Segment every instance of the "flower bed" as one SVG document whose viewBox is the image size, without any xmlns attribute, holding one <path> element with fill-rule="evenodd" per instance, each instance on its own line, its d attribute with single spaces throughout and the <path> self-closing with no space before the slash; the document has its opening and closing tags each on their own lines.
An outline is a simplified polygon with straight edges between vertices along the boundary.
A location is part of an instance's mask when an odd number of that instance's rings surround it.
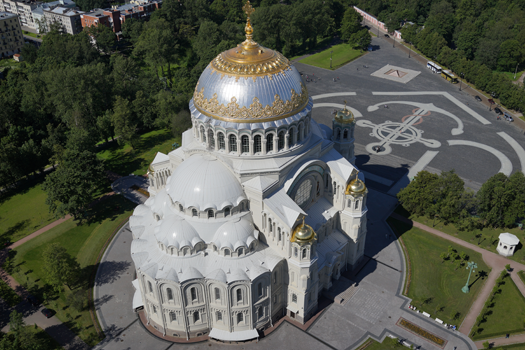
<svg viewBox="0 0 525 350">
<path fill-rule="evenodd" d="M 442 348 L 446 345 L 447 341 L 429 332 L 410 322 L 403 318 L 400 318 L 398 322 L 397 321 L 397 325 L 402 327 L 419 336 L 422 337 L 435 344 Z"/>
</svg>

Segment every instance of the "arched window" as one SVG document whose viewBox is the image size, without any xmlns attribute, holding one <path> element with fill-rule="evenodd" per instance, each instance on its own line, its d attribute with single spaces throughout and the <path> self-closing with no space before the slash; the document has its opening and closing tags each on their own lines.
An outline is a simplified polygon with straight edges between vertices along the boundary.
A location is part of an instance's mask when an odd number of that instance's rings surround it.
<svg viewBox="0 0 525 350">
<path fill-rule="evenodd" d="M 292 301 L 293 303 L 297 303 L 297 295 L 294 293 L 292 293 Z"/>
<path fill-rule="evenodd" d="M 318 197 L 320 194 L 320 183 L 321 182 L 317 181 L 316 194 Z"/>
<path fill-rule="evenodd" d="M 336 135 L 335 140 L 336 140 L 340 139 L 340 129 L 336 129 Z"/>
<path fill-rule="evenodd" d="M 150 281 L 148 281 L 148 288 L 150 293 L 153 293 L 153 290 L 152 285 Z"/>
<path fill-rule="evenodd" d="M 192 216 L 194 217 L 198 216 L 198 213 L 196 209 L 194 207 L 192 210 Z"/>
<path fill-rule="evenodd" d="M 238 253 L 239 256 L 243 254 L 244 254 L 244 252 L 243 248 L 239 248 Z"/>
<path fill-rule="evenodd" d="M 274 136 L 273 133 L 269 133 L 266 137 L 266 142 L 267 140 L 266 147 L 266 151 L 268 152 L 273 151 L 273 140 Z"/>
<path fill-rule="evenodd" d="M 278 151 L 284 149 L 285 140 L 285 136 L 284 131 L 280 131 L 278 135 Z"/>
<path fill-rule="evenodd" d="M 294 131 L 293 133 L 294 129 L 292 128 L 291 127 L 288 131 L 289 148 L 290 147 L 291 147 L 295 144 L 294 139 Z"/>
<path fill-rule="evenodd" d="M 176 321 L 176 316 L 175 311 L 174 313 L 173 311 L 169 313 L 170 319 L 171 322 Z"/>
<path fill-rule="evenodd" d="M 261 151 L 261 136 L 259 135 L 255 135 L 254 140 L 254 153 L 260 153 Z"/>
<path fill-rule="evenodd" d="M 186 248 L 183 248 L 183 254 L 184 256 L 189 255 L 189 253 L 190 251 L 188 247 L 184 247 Z"/>
<path fill-rule="evenodd" d="M 212 129 L 208 129 L 208 137 L 209 145 L 210 149 L 214 150 L 215 148 L 215 139 L 214 134 Z"/>
<path fill-rule="evenodd" d="M 303 126 L 301 123 L 298 128 L 297 141 L 298 143 L 302 141 Z"/>
<path fill-rule="evenodd" d="M 215 293 L 215 298 L 216 300 L 220 300 L 220 292 L 219 288 L 216 288 L 214 289 Z"/>
<path fill-rule="evenodd" d="M 230 208 L 228 207 L 226 207 L 224 211 L 224 213 L 225 217 L 230 215 Z"/>
<path fill-rule="evenodd" d="M 180 203 L 179 205 L 179 211 L 183 212 L 184 210 L 182 205 Z"/>
<path fill-rule="evenodd" d="M 224 134 L 221 132 L 219 132 L 218 135 L 218 146 L 219 150 L 224 150 L 225 148 L 225 143 Z"/>
<path fill-rule="evenodd" d="M 296 204 L 300 206 L 307 202 L 310 197 L 311 192 L 312 188 L 312 184 L 311 180 L 307 179 L 307 180 L 303 181 L 299 187 L 295 195 L 295 200 Z"/>
<path fill-rule="evenodd" d="M 244 210 L 244 203 L 243 201 L 240 205 L 240 211 L 243 212 Z"/>
<path fill-rule="evenodd" d="M 269 221 L 269 232 L 272 232 L 273 230 L 272 224 L 272 220 L 270 218 Z"/>
<path fill-rule="evenodd" d="M 242 313 L 238 313 L 237 316 L 237 322 L 239 323 L 243 322 L 243 315 Z"/>
<path fill-rule="evenodd" d="M 205 130 L 203 126 L 200 127 L 201 135 L 201 140 L 204 144 L 206 141 L 206 137 Z"/>
<path fill-rule="evenodd" d="M 273 283 L 275 284 L 277 283 L 278 275 L 278 271 L 275 271 L 273 275 Z"/>
<path fill-rule="evenodd" d="M 258 283 L 258 288 L 257 286 L 258 290 L 257 288 L 258 292 L 258 296 L 260 297 L 264 294 L 263 293 L 262 283 Z"/>
<path fill-rule="evenodd" d="M 229 249 L 225 249 L 224 251 L 224 255 L 227 256 L 231 255 L 230 254 L 230 250 Z"/>
<path fill-rule="evenodd" d="M 348 129 L 344 129 L 343 135 L 343 139 L 347 139 L 348 137 Z"/>
<path fill-rule="evenodd" d="M 193 323 L 197 323 L 200 319 L 200 315 L 198 311 L 195 311 L 193 314 Z"/>
<path fill-rule="evenodd" d="M 303 249 L 302 252 L 302 258 L 305 259 L 306 259 L 307 255 L 307 249 Z"/>
<path fill-rule="evenodd" d="M 242 302 L 242 291 L 241 289 L 237 289 L 236 292 L 237 302 Z"/>
<path fill-rule="evenodd" d="M 229 134 L 229 152 L 237 152 L 237 140 L 235 135 L 231 134 L 230 136 Z"/>
<path fill-rule="evenodd" d="M 214 217 L 214 213 L 212 209 L 209 209 L 207 213 L 208 218 L 212 218 Z"/>
<path fill-rule="evenodd" d="M 193 286 L 190 290 L 191 299 L 192 301 L 196 301 L 197 299 L 197 294 L 195 286 L 194 288 Z"/>
<path fill-rule="evenodd" d="M 245 135 L 244 134 L 241 138 L 241 149 L 242 153 L 249 153 L 249 137 Z"/>
<path fill-rule="evenodd" d="M 171 288 L 167 288 L 167 294 L 168 300 L 172 300 L 171 301 L 173 300 L 173 293 Z"/>
<path fill-rule="evenodd" d="M 359 200 L 356 200 L 355 205 L 355 209 L 358 209 L 359 207 Z"/>
<path fill-rule="evenodd" d="M 294 256 L 297 257 L 298 255 L 298 248 L 296 247 L 294 247 Z"/>
<path fill-rule="evenodd" d="M 216 313 L 216 320 L 218 321 L 222 321 L 222 312 L 218 311 Z"/>
<path fill-rule="evenodd" d="M 278 240 L 280 243 L 281 239 L 281 228 L 278 228 Z"/>
</svg>

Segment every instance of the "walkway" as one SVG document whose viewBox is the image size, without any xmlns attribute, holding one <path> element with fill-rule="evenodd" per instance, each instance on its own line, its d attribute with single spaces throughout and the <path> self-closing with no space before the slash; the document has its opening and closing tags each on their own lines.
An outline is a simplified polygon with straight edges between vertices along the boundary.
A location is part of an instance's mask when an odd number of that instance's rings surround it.
<svg viewBox="0 0 525 350">
<path fill-rule="evenodd" d="M 501 272 L 505 267 L 505 265 L 510 264 L 513 271 L 510 275 L 512 279 L 524 297 L 525 295 L 525 286 L 523 282 L 517 274 L 518 271 L 525 270 L 525 265 L 521 264 L 479 247 L 479 246 L 472 244 L 420 223 L 413 221 L 393 212 L 390 216 L 397 220 L 412 224 L 413 226 L 465 247 L 482 254 L 483 259 L 488 266 L 492 268 L 487 280 L 460 327 L 459 331 L 468 336 L 475 323 L 477 318 L 490 294 L 495 283 Z M 503 338 L 489 339 L 489 342 L 499 345 L 525 342 L 525 335 L 520 335 L 512 336 L 507 339 Z M 486 340 L 476 342 L 476 347 L 483 348 L 482 344 Z"/>
</svg>

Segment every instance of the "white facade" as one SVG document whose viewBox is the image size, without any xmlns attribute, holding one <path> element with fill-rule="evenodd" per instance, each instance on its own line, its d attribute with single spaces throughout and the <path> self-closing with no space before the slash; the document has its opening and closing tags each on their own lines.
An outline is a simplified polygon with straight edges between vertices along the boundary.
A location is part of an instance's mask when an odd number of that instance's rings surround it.
<svg viewBox="0 0 525 350">
<path fill-rule="evenodd" d="M 518 237 L 512 234 L 508 233 L 501 233 L 499 236 L 499 242 L 497 248 L 498 253 L 503 256 L 511 256 L 514 254 L 516 246 L 520 243 L 518 242 L 520 242 Z"/>
<path fill-rule="evenodd" d="M 65 7 L 59 6 L 49 8 L 44 8 L 43 11 L 44 16 L 48 30 L 51 26 L 52 23 L 59 23 L 64 31 L 72 35 L 80 33 L 83 30 L 80 17 L 85 12 Z"/>
<path fill-rule="evenodd" d="M 19 16 L 20 24 L 31 28 L 35 28 L 35 23 L 33 18 L 32 11 L 42 2 L 31 0 L 0 0 L 0 11 L 10 12 Z"/>
<path fill-rule="evenodd" d="M 366 235 L 367 191 L 362 174 L 335 149 L 336 145 L 311 117 L 313 103 L 297 70 L 284 57 L 253 42 L 248 31 L 247 40 L 241 45 L 218 56 L 202 74 L 190 105 L 193 128 L 183 133 L 182 146 L 166 155 L 158 153 L 150 167 L 150 199 L 136 208 L 129 222 L 134 238 L 131 251 L 137 272 L 134 308 L 144 308 L 149 324 L 166 335 L 189 338 L 206 334 L 221 340 L 245 340 L 255 338 L 259 331 L 271 326 L 280 317 L 287 315 L 303 323 L 316 313 L 318 297 L 345 271 L 354 269 L 363 257 Z M 220 60 L 236 54 L 261 56 L 260 61 L 268 60 L 279 72 L 259 75 L 248 73 L 261 71 L 264 67 L 244 69 L 246 78 L 221 72 Z M 353 116 L 339 121 L 339 125 L 352 131 L 344 142 L 347 155 L 353 160 L 353 129 L 355 124 Z M 230 101 L 227 108 L 219 103 Z"/>
</svg>

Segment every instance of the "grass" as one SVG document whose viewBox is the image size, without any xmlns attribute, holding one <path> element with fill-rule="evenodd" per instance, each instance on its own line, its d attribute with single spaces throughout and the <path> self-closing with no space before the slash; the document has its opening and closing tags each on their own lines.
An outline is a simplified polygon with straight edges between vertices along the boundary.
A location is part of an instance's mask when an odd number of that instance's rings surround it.
<svg viewBox="0 0 525 350">
<path fill-rule="evenodd" d="M 418 222 L 434 228 L 470 243 L 475 244 L 482 248 L 492 252 L 497 253 L 497 245 L 499 241 L 498 236 L 503 232 L 508 232 L 517 236 L 521 242 L 525 242 L 525 231 L 517 227 L 513 228 L 488 228 L 478 229 L 471 231 L 461 231 L 455 227 L 453 223 L 445 224 L 438 219 L 434 220 L 423 216 L 410 216 L 408 212 L 401 206 L 398 206 L 395 211 L 397 213 Z M 523 263 L 525 260 L 525 249 L 518 247 L 514 255 L 507 258 L 518 262 Z"/>
<path fill-rule="evenodd" d="M 525 284 L 525 271 L 520 271 L 519 270 L 518 275 L 524 284 Z"/>
<path fill-rule="evenodd" d="M 47 195 L 42 189 L 41 182 L 29 182 L 16 189 L 17 193 L 14 193 L 14 190 L 6 193 L 0 198 L 0 241 L 8 240 L 15 242 L 52 222 L 56 219 L 53 214 L 49 213 L 49 207 L 44 203 Z"/>
<path fill-rule="evenodd" d="M 9 59 L 0 59 L 0 67 L 14 67 L 20 64 L 20 63 L 11 58 L 7 58 Z"/>
<path fill-rule="evenodd" d="M 105 149 L 98 152 L 97 156 L 104 161 L 105 170 L 109 170 L 121 175 L 128 175 L 132 173 L 136 175 L 142 175 L 146 174 L 148 167 L 153 160 L 157 152 L 168 153 L 172 150 L 172 144 L 176 142 L 181 144 L 181 137 L 173 137 L 169 130 L 164 129 L 160 130 L 156 130 L 145 133 L 139 136 L 136 149 L 133 149 L 130 144 L 119 145 L 116 141 L 110 143 Z"/>
<path fill-rule="evenodd" d="M 502 73 L 506 76 L 511 80 L 513 81 L 517 81 L 525 71 L 525 70 L 521 70 L 523 71 L 518 71 L 516 74 L 516 78 L 514 78 L 515 73 L 513 72 L 500 72 Z"/>
<path fill-rule="evenodd" d="M 29 36 L 36 38 L 40 38 L 39 39 L 44 35 L 40 34 L 36 34 L 28 31 L 23 31 L 23 34 Z"/>
<path fill-rule="evenodd" d="M 389 350 L 396 348 L 399 349 L 404 349 L 405 347 L 398 342 L 397 338 L 393 339 L 389 337 L 385 337 L 385 338 L 382 343 L 380 343 L 370 338 L 369 338 L 359 347 L 355 350 Z"/>
<path fill-rule="evenodd" d="M 330 69 L 334 70 L 361 56 L 363 53 L 362 51 L 353 49 L 350 44 L 338 44 L 340 45 L 335 45 L 321 52 L 314 54 L 303 59 L 298 62 L 307 64 L 326 69 Z M 330 57 L 333 50 L 332 59 L 332 68 L 330 68 Z"/>
<path fill-rule="evenodd" d="M 480 254 L 394 219 L 389 218 L 388 223 L 401 237 L 405 244 L 411 262 L 410 283 L 407 296 L 412 299 L 412 304 L 421 310 L 430 313 L 433 318 L 439 318 L 446 323 L 455 324 L 461 324 L 482 286 L 484 280 L 491 270 L 484 262 Z M 447 261 L 443 262 L 439 254 L 448 251 L 448 246 L 452 246 L 458 253 L 465 252 L 469 257 L 469 261 L 475 261 L 478 265 L 478 269 L 472 276 L 470 282 L 470 293 L 466 294 L 461 291 L 468 278 L 468 271 L 463 267 L 456 269 L 456 262 Z"/>
<path fill-rule="evenodd" d="M 504 283 L 500 287 L 501 293 L 496 295 L 493 300 L 487 300 L 485 307 L 491 314 L 486 316 L 486 322 L 481 323 L 480 327 L 483 330 L 472 337 L 475 340 L 489 339 L 499 337 L 508 334 L 514 334 L 525 333 L 524 329 L 525 315 L 525 298 L 521 293 L 508 274 L 503 280 Z"/>
<path fill-rule="evenodd" d="M 517 343 L 519 344 L 514 344 L 506 345 L 499 347 L 494 347 L 490 349 L 494 350 L 525 350 L 525 343 Z"/>
<path fill-rule="evenodd" d="M 95 329 L 89 312 L 86 308 L 80 312 L 69 307 L 66 297 L 72 292 L 66 287 L 59 293 L 55 293 L 45 286 L 43 279 L 42 253 L 46 246 L 52 243 L 59 243 L 79 262 L 81 269 L 79 285 L 75 288 L 90 288 L 89 277 L 97 268 L 96 260 L 98 255 L 105 243 L 121 222 L 130 215 L 135 205 L 117 194 L 93 206 L 91 214 L 94 216 L 90 223 L 79 225 L 71 219 L 20 246 L 15 249 L 16 253 L 14 263 L 21 271 L 14 276 L 21 285 L 27 284 L 31 291 L 43 300 L 48 299 L 48 307 L 56 312 L 56 316 L 85 341 L 91 346 L 98 342 Z M 114 273 L 119 273 L 117 268 Z"/>
</svg>

